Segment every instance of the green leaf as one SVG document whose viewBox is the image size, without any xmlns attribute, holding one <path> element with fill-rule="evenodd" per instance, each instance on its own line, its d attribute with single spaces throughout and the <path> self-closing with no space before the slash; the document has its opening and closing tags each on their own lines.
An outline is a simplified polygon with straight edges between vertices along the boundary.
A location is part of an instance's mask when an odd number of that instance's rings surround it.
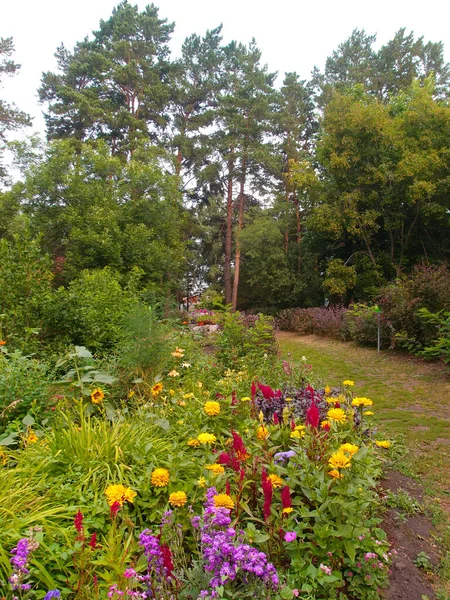
<svg viewBox="0 0 450 600">
<path fill-rule="evenodd" d="M 86 347 L 82 346 L 75 346 L 75 355 L 79 358 L 93 358 L 92 354 Z"/>
<path fill-rule="evenodd" d="M 356 552 L 355 550 L 355 546 L 352 541 L 347 540 L 344 544 L 345 549 L 348 555 L 352 562 L 356 561 L 355 560 L 355 556 Z"/>
<path fill-rule="evenodd" d="M 22 423 L 27 426 L 32 426 L 35 422 L 35 420 L 31 415 L 27 414 L 22 420 Z"/>
</svg>

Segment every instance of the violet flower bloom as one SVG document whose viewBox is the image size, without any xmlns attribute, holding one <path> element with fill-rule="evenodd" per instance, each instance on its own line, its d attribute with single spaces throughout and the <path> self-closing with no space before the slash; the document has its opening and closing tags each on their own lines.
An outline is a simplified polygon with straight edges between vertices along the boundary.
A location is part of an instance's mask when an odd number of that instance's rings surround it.
<svg viewBox="0 0 450 600">
<path fill-rule="evenodd" d="M 32 549 L 36 548 L 36 544 L 32 547 L 28 538 L 22 538 L 17 544 L 17 546 L 11 550 L 11 557 L 10 562 L 13 568 L 13 572 L 9 578 L 9 582 L 13 591 L 27 591 L 31 589 L 31 585 L 22 582 L 29 573 L 28 566 L 28 557 Z"/>
<path fill-rule="evenodd" d="M 60 593 L 58 589 L 56 589 L 48 591 L 43 600 L 50 600 L 53 598 L 59 598 L 61 597 Z"/>
<path fill-rule="evenodd" d="M 279 452 L 274 455 L 274 462 L 276 463 L 280 463 L 286 461 L 295 456 L 296 456 L 296 452 L 292 450 L 288 450 L 290 451 Z"/>
<path fill-rule="evenodd" d="M 284 540 L 287 542 L 291 542 L 296 540 L 297 536 L 296 532 L 292 531 L 293 532 L 286 532 L 284 536 Z"/>
</svg>

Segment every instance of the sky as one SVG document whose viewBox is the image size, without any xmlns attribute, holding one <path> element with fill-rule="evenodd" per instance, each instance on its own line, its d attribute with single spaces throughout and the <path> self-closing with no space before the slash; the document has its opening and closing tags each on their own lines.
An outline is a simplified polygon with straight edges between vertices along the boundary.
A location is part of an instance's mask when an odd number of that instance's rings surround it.
<svg viewBox="0 0 450 600">
<path fill-rule="evenodd" d="M 159 7 L 159 16 L 176 24 L 171 43 L 172 55 L 176 58 L 185 37 L 193 33 L 202 34 L 222 23 L 224 42 L 236 40 L 247 44 L 253 36 L 262 52 L 262 59 L 272 71 L 277 71 L 282 75 L 287 71 L 296 71 L 306 80 L 315 64 L 322 70 L 326 59 L 338 45 L 349 37 L 354 28 L 365 29 L 366 33 L 377 34 L 377 45 L 382 45 L 392 38 L 397 30 L 402 27 L 427 41 L 444 42 L 446 61 L 450 61 L 450 9 L 447 0 L 371 0 L 322 0 L 318 2 L 297 0 L 223 0 L 155 0 L 154 4 Z M 19 75 L 4 80 L 0 98 L 14 103 L 33 117 L 33 128 L 28 128 L 27 133 L 45 131 L 42 109 L 39 105 L 36 91 L 39 86 L 42 72 L 56 70 L 54 54 L 61 41 L 69 49 L 98 27 L 100 19 L 107 19 L 119 0 L 0 0 L 0 37 L 13 37 L 16 50 L 14 60 L 22 65 Z M 129 0 L 141 9 L 150 2 L 138 0 Z"/>
</svg>

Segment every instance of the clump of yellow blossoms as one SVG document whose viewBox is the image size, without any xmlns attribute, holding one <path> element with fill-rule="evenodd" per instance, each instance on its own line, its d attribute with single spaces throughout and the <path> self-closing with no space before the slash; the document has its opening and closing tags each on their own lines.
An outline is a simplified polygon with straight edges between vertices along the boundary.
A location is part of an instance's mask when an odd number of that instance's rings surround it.
<svg viewBox="0 0 450 600">
<path fill-rule="evenodd" d="M 107 500 L 109 506 L 113 506 L 113 504 L 117 503 L 121 506 L 126 502 L 133 503 L 134 498 L 136 497 L 137 493 L 130 488 L 126 487 L 121 484 L 115 485 L 110 485 L 106 488 L 105 493 Z"/>
<path fill-rule="evenodd" d="M 262 425 L 258 427 L 256 431 L 257 438 L 260 440 L 265 440 L 269 436 L 269 432 L 267 428 L 263 425 Z"/>
<path fill-rule="evenodd" d="M 219 402 L 215 401 L 209 401 L 204 404 L 204 411 L 206 415 L 211 416 L 216 416 L 220 414 L 221 407 L 220 406 Z"/>
<path fill-rule="evenodd" d="M 199 478 L 198 483 L 197 481 L 198 486 L 203 488 L 206 487 L 206 478 L 202 476 L 202 477 Z"/>
<path fill-rule="evenodd" d="M 270 474 L 267 478 L 271 483 L 273 488 L 277 488 L 282 486 L 283 482 L 282 478 L 276 474 Z"/>
<path fill-rule="evenodd" d="M 205 466 L 205 469 L 209 470 L 216 475 L 221 474 L 225 472 L 225 470 L 223 466 L 219 464 L 211 464 L 213 465 L 209 465 Z"/>
<path fill-rule="evenodd" d="M 192 438 L 187 441 L 187 445 L 193 447 L 199 447 L 200 445 L 200 441 L 196 438 Z"/>
<path fill-rule="evenodd" d="M 4 467 L 7 464 L 8 460 L 8 456 L 5 451 L 1 448 L 0 449 L 0 465 L 1 463 Z"/>
<path fill-rule="evenodd" d="M 152 396 L 155 397 L 160 394 L 163 389 L 163 384 L 159 382 L 160 383 L 156 383 L 151 389 Z"/>
<path fill-rule="evenodd" d="M 24 441 L 25 441 L 26 444 L 36 443 L 38 441 L 38 437 L 34 431 L 33 430 L 29 430 L 28 434 Z"/>
<path fill-rule="evenodd" d="M 289 514 L 293 512 L 293 508 L 291 507 L 287 507 L 282 510 L 283 515 L 284 514 Z"/>
<path fill-rule="evenodd" d="M 213 434 L 208 433 L 204 432 L 206 433 L 201 433 L 197 436 L 197 440 L 202 444 L 211 444 L 215 442 L 216 442 L 217 437 Z"/>
<path fill-rule="evenodd" d="M 347 418 L 346 414 L 344 410 L 340 408 L 331 408 L 327 413 L 327 419 L 330 421 L 334 421 L 341 424 L 345 422 Z"/>
<path fill-rule="evenodd" d="M 343 451 L 339 450 L 337 453 L 332 454 L 328 462 L 332 469 L 342 469 L 349 468 L 351 463 L 350 459 Z"/>
<path fill-rule="evenodd" d="M 339 470 L 335 469 L 331 469 L 328 474 L 335 479 L 339 479 L 343 478 L 343 475 Z"/>
<path fill-rule="evenodd" d="M 185 505 L 187 501 L 187 496 L 185 492 L 183 491 L 176 491 L 178 492 L 174 492 L 169 495 L 169 504 L 175 507 L 181 507 Z"/>
<path fill-rule="evenodd" d="M 100 388 L 96 388 L 91 392 L 90 397 L 93 404 L 101 404 L 105 396 L 103 390 Z"/>
<path fill-rule="evenodd" d="M 341 451 L 345 453 L 348 453 L 351 457 L 359 450 L 359 446 L 349 443 L 345 443 L 340 446 L 339 451 Z"/>
<path fill-rule="evenodd" d="M 227 494 L 219 494 L 213 497 L 214 502 L 214 506 L 217 508 L 223 507 L 224 508 L 230 509 L 230 510 L 234 508 L 234 502 L 232 498 Z"/>
<path fill-rule="evenodd" d="M 183 358 L 184 356 L 184 350 L 180 348 L 176 347 L 175 351 L 171 353 L 172 356 L 176 358 Z"/>
<path fill-rule="evenodd" d="M 390 447 L 391 443 L 390 441 L 386 440 L 382 440 L 380 441 L 376 440 L 375 443 L 377 446 L 382 448 L 387 449 Z"/>
<path fill-rule="evenodd" d="M 353 399 L 351 404 L 356 407 L 365 406 L 371 406 L 373 405 L 373 401 L 371 399 L 363 397 L 357 397 Z"/>
<path fill-rule="evenodd" d="M 248 402 L 252 399 L 251 398 L 247 396 L 240 399 L 242 400 L 240 401 L 244 402 Z"/>
<path fill-rule="evenodd" d="M 350 387 L 355 385 L 354 382 L 355 381 L 349 380 L 344 380 L 343 383 L 344 386 L 346 386 Z"/>
<path fill-rule="evenodd" d="M 151 483 L 156 487 L 164 487 L 168 485 L 169 479 L 169 473 L 167 469 L 163 468 L 156 468 L 151 475 Z"/>
<path fill-rule="evenodd" d="M 180 373 L 178 372 L 174 369 L 172 370 L 168 373 L 169 378 L 170 377 L 176 377 L 180 376 Z"/>
</svg>

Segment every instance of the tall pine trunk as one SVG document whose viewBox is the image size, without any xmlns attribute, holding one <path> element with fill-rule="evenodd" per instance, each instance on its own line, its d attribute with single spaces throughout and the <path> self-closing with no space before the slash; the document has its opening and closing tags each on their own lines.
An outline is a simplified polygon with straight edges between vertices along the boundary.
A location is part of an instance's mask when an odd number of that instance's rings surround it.
<svg viewBox="0 0 450 600">
<path fill-rule="evenodd" d="M 236 240 L 235 267 L 233 283 L 232 308 L 234 312 L 237 307 L 237 303 L 240 271 L 241 251 L 240 233 L 242 232 L 243 225 L 245 194 L 244 193 L 245 189 L 246 167 L 246 158 L 244 153 L 242 160 L 242 169 L 240 181 L 239 206 Z"/>
<path fill-rule="evenodd" d="M 232 300 L 231 269 L 232 237 L 233 209 L 233 176 L 234 160 L 230 159 L 228 163 L 228 174 L 227 197 L 227 209 L 226 226 L 225 249 L 224 272 L 225 302 L 227 304 L 231 304 Z"/>
</svg>

